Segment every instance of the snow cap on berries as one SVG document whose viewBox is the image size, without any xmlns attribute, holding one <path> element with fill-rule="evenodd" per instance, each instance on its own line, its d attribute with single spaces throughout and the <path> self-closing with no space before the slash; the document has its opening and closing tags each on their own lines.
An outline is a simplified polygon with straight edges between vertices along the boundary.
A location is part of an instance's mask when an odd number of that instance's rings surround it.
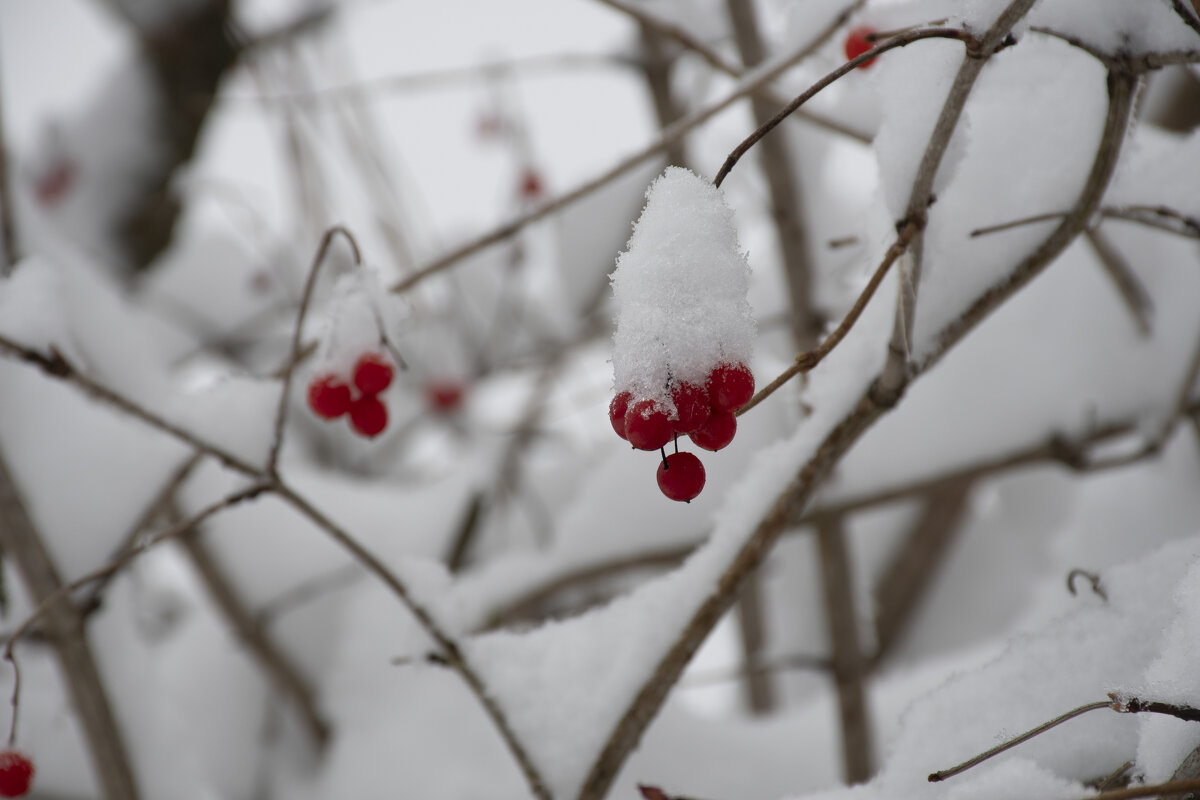
<svg viewBox="0 0 1200 800">
<path fill-rule="evenodd" d="M 654 399 L 673 412 L 670 385 L 682 381 L 703 385 L 710 370 L 719 363 L 749 363 L 756 326 L 747 299 L 749 272 L 746 256 L 739 245 L 732 212 L 719 189 L 706 180 L 685 169 L 670 166 L 647 190 L 647 203 L 611 276 L 616 307 L 616 329 L 614 340 L 615 391 L 630 391 L 635 397 Z"/>
<path fill-rule="evenodd" d="M 390 330 L 405 316 L 401 300 L 386 291 L 378 274 L 373 268 L 363 265 L 341 275 L 334 284 L 329 303 L 321 321 L 320 336 L 321 346 L 313 365 L 318 372 L 339 375 L 348 383 L 352 380 L 355 363 L 366 352 L 380 351 L 380 327 Z"/>
</svg>

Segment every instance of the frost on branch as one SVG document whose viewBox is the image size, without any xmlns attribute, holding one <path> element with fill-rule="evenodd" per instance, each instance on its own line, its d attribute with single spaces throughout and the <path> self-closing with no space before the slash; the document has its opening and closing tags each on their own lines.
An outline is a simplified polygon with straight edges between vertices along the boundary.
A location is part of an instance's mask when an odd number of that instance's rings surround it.
<svg viewBox="0 0 1200 800">
<path fill-rule="evenodd" d="M 756 330 L 747 298 L 749 271 L 746 257 L 739 246 L 732 213 L 717 187 L 687 170 L 671 166 L 647 191 L 647 202 L 625 252 L 619 256 L 612 280 L 617 317 L 613 359 L 616 391 L 658 401 L 666 409 L 674 411 L 669 389 L 673 381 L 703 385 L 710 370 L 719 363 L 748 363 Z"/>
</svg>

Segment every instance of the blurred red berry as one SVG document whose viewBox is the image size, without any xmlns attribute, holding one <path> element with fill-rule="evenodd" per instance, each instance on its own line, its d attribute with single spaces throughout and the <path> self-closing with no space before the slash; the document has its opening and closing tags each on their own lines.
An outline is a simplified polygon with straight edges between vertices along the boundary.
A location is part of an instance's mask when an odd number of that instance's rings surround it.
<svg viewBox="0 0 1200 800">
<path fill-rule="evenodd" d="M 324 419 L 336 419 L 349 411 L 352 400 L 350 387 L 337 376 L 332 374 L 323 374 L 315 377 L 309 382 L 307 397 L 309 406 L 313 413 Z"/>
<path fill-rule="evenodd" d="M 660 489 L 664 495 L 673 500 L 687 502 L 699 495 L 705 483 L 705 473 L 703 465 L 697 456 L 688 452 L 678 452 L 670 455 L 658 466 L 657 481 Z"/>
<path fill-rule="evenodd" d="M 429 407 L 435 412 L 441 414 L 450 414 L 460 409 L 465 393 L 464 385 L 457 381 L 445 379 L 431 381 L 426 388 L 426 396 Z"/>
<path fill-rule="evenodd" d="M 673 427 L 665 410 L 655 401 L 644 399 L 635 402 L 628 407 L 625 419 L 625 431 L 627 440 L 637 449 L 646 450 L 656 450 L 667 444 L 672 439 Z"/>
<path fill-rule="evenodd" d="M 538 171 L 532 168 L 526 168 L 522 175 L 519 189 L 521 197 L 530 201 L 536 200 L 541 198 L 544 192 L 544 186 L 543 181 Z"/>
<path fill-rule="evenodd" d="M 844 50 L 847 60 L 851 60 L 875 47 L 876 43 L 867 38 L 876 32 L 874 28 L 865 25 L 856 27 L 848 31 L 844 44 Z M 872 58 L 859 65 L 858 69 L 865 69 L 872 65 L 876 59 Z"/>
<path fill-rule="evenodd" d="M 625 419 L 629 404 L 632 399 L 632 394 L 626 391 L 617 394 L 610 403 L 609 410 L 609 416 L 610 422 L 614 430 L 621 439 L 627 439 L 626 432 Z"/>
<path fill-rule="evenodd" d="M 672 399 L 676 408 L 676 412 L 672 420 L 675 430 L 681 433 L 689 433 L 704 425 L 710 415 L 710 400 L 708 394 L 703 387 L 695 384 L 683 382 L 676 385 L 672 392 Z"/>
<path fill-rule="evenodd" d="M 752 373 L 743 363 L 731 364 L 719 364 L 709 375 L 706 384 L 708 390 L 712 408 L 717 411 L 735 412 L 747 403 L 754 395 L 755 382 Z"/>
<path fill-rule="evenodd" d="M 352 428 L 359 434 L 368 438 L 373 438 L 381 433 L 386 427 L 388 423 L 388 413 L 387 408 L 376 394 L 362 396 L 352 403 L 349 410 L 350 423 Z"/>
<path fill-rule="evenodd" d="M 492 112 L 487 112 L 480 115 L 476 124 L 476 134 L 479 139 L 484 140 L 490 140 L 498 138 L 504 130 L 505 125 L 502 117 L 498 113 Z"/>
<path fill-rule="evenodd" d="M 12 798 L 24 796 L 29 790 L 35 771 L 34 765 L 28 756 L 17 750 L 5 749 L 0 752 L 0 797 Z"/>
<path fill-rule="evenodd" d="M 697 446 L 710 451 L 717 451 L 729 445 L 736 434 L 737 424 L 736 416 L 732 412 L 724 411 L 713 411 L 703 426 L 689 434 L 690 438 Z"/>
<path fill-rule="evenodd" d="M 394 374 L 394 370 L 392 365 L 385 355 L 374 351 L 368 351 L 359 357 L 353 369 L 353 381 L 356 387 L 365 395 L 376 395 L 383 391 L 391 384 Z"/>
<path fill-rule="evenodd" d="M 53 165 L 37 179 L 35 186 L 35 194 L 38 204 L 45 208 L 52 208 L 60 203 L 74 186 L 77 174 L 77 168 L 74 162 L 69 159 L 64 158 Z"/>
</svg>

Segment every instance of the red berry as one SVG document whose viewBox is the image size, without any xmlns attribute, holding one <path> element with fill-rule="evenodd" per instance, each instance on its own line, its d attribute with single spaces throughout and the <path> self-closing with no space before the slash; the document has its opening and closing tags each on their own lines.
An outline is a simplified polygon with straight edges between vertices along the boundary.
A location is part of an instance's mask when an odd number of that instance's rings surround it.
<svg viewBox="0 0 1200 800">
<path fill-rule="evenodd" d="M 625 419 L 629 404 L 632 399 L 631 393 L 625 391 L 617 394 L 610 403 L 609 412 L 609 416 L 610 422 L 614 430 L 620 438 L 626 439 Z"/>
<path fill-rule="evenodd" d="M 372 438 L 380 434 L 386 427 L 388 423 L 388 413 L 387 408 L 379 399 L 377 395 L 363 395 L 353 402 L 349 410 L 350 424 L 355 431 L 364 437 Z"/>
<path fill-rule="evenodd" d="M 737 411 L 753 397 L 755 384 L 753 375 L 744 364 L 726 364 L 716 366 L 709 375 L 706 383 L 713 409 L 717 411 Z"/>
<path fill-rule="evenodd" d="M 520 193 L 523 198 L 527 200 L 536 200 L 540 198 L 544 191 L 543 181 L 539 173 L 534 168 L 527 168 L 522 174 L 520 186 Z"/>
<path fill-rule="evenodd" d="M 29 757 L 20 751 L 6 749 L 0 752 L 0 797 L 10 798 L 23 796 L 29 791 L 35 771 L 34 765 Z"/>
<path fill-rule="evenodd" d="M 505 126 L 504 120 L 498 113 L 492 112 L 481 114 L 476 123 L 476 134 L 479 139 L 484 140 L 489 140 L 497 138 L 503 133 Z"/>
<path fill-rule="evenodd" d="M 690 383 L 678 383 L 672 391 L 672 398 L 676 408 L 676 413 L 672 419 L 675 430 L 681 433 L 689 433 L 701 427 L 708 419 L 710 412 L 710 401 L 707 393 L 703 387 Z"/>
<path fill-rule="evenodd" d="M 336 419 L 349 411 L 352 400 L 350 387 L 337 376 L 332 374 L 323 374 L 313 378 L 309 384 L 307 398 L 310 409 L 318 416 L 325 419 Z"/>
<path fill-rule="evenodd" d="M 873 48 L 877 43 L 872 41 L 868 37 L 876 32 L 874 28 L 865 25 L 851 29 L 847 34 L 844 44 L 844 50 L 847 60 L 851 60 Z M 865 69 L 872 65 L 876 59 L 872 58 L 859 65 L 858 69 Z"/>
<path fill-rule="evenodd" d="M 667 444 L 672 438 L 673 427 L 664 409 L 654 400 L 642 399 L 630 405 L 626 412 L 625 423 L 626 438 L 635 448 L 643 450 L 656 450 Z"/>
<path fill-rule="evenodd" d="M 432 380 L 426 387 L 426 396 L 428 404 L 433 411 L 442 414 L 449 414 L 455 412 L 462 406 L 465 390 L 461 383 L 451 379 Z"/>
<path fill-rule="evenodd" d="M 365 395 L 376 395 L 383 391 L 391 384 L 394 374 L 393 368 L 389 360 L 383 354 L 373 351 L 369 351 L 360 356 L 355 364 L 353 372 L 353 380 L 356 387 Z"/>
<path fill-rule="evenodd" d="M 64 159 L 55 164 L 37 180 L 35 187 L 35 193 L 38 203 L 45 208 L 52 208 L 56 206 L 63 200 L 75 183 L 77 168 L 71 160 Z"/>
<path fill-rule="evenodd" d="M 733 439 L 736 433 L 737 423 L 736 417 L 732 412 L 724 411 L 713 411 L 708 420 L 701 428 L 688 434 L 697 446 L 710 451 L 717 451 L 727 446 Z"/>
<path fill-rule="evenodd" d="M 705 471 L 700 459 L 694 454 L 687 452 L 678 452 L 670 455 L 659 466 L 657 472 L 657 482 L 664 495 L 673 500 L 687 502 L 699 495 L 705 483 Z"/>
</svg>

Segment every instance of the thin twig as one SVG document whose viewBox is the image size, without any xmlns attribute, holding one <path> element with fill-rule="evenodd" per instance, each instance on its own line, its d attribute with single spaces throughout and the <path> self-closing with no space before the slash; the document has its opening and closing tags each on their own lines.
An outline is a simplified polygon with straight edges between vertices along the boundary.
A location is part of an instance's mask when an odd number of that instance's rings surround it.
<svg viewBox="0 0 1200 800">
<path fill-rule="evenodd" d="M 657 140 L 572 190 L 536 207 L 491 231 L 467 242 L 393 285 L 391 291 L 399 293 L 405 292 L 432 275 L 450 267 L 469 255 L 509 237 L 531 223 L 550 215 L 601 188 L 664 150 L 672 143 L 758 88 L 770 82 L 815 51 L 829 34 L 837 30 L 845 21 L 846 11 L 836 17 L 815 39 L 780 59 L 747 74 L 725 98 L 685 117 L 662 132 Z"/>
<path fill-rule="evenodd" d="M 1186 780 L 1173 781 L 1157 784 L 1146 784 L 1101 792 L 1097 794 L 1090 795 L 1086 800 L 1134 800 L 1138 798 L 1161 796 L 1166 797 L 1200 790 L 1200 777 Z"/>
<path fill-rule="evenodd" d="M 758 159 L 760 170 L 767 183 L 772 229 L 777 240 L 789 296 L 788 310 L 794 346 L 799 350 L 809 349 L 815 344 L 821 325 L 814 303 L 813 268 L 809 245 L 809 236 L 798 162 L 784 136 L 765 137 L 759 144 Z M 741 0 L 726 0 L 726 11 L 731 21 L 735 40 L 743 63 L 748 67 L 755 66 L 766 59 L 766 49 L 759 31 L 758 18 L 754 3 Z M 755 94 L 750 99 L 754 123 L 760 127 L 771 120 L 779 106 Z"/>
<path fill-rule="evenodd" d="M 1189 27 L 1200 36 L 1200 19 L 1189 10 L 1187 9 L 1182 0 L 1171 0 L 1172 6 L 1176 13 L 1184 22 Z"/>
<path fill-rule="evenodd" d="M 317 750 L 322 750 L 328 744 L 332 731 L 329 723 L 317 707 L 316 694 L 310 682 L 270 635 L 257 624 L 233 583 L 208 545 L 200 539 L 200 527 L 193 527 L 178 539 L 214 604 L 223 615 L 237 638 L 244 646 L 269 681 L 293 706 Z"/>
<path fill-rule="evenodd" d="M 196 526 L 225 510 L 246 501 L 256 498 L 269 490 L 269 486 L 256 482 L 247 488 L 229 495 L 207 506 L 186 519 L 169 526 L 141 543 L 137 548 L 124 551 L 111 559 L 104 565 L 60 587 L 41 601 L 25 620 L 13 631 L 4 649 L 4 659 L 13 661 L 13 649 L 18 641 L 53 605 L 70 596 L 73 592 L 105 577 L 114 574 L 147 550 L 163 542 L 180 537 Z"/>
<path fill-rule="evenodd" d="M 673 41 L 697 55 L 715 69 L 736 80 L 741 80 L 746 72 L 715 49 L 694 37 L 683 28 L 643 9 L 640 5 L 622 0 L 596 0 L 600 3 L 631 17 L 645 30 L 653 31 L 662 37 Z M 860 132 L 823 116 L 803 110 L 796 115 L 807 122 L 868 145 L 871 139 Z M 751 96 L 777 108 L 786 102 L 774 93 L 766 84 L 752 91 Z M 841 13 L 841 17 L 847 18 L 865 4 L 865 0 L 857 0 Z M 746 68 L 751 67 L 761 59 L 748 62 L 743 58 Z M 824 38 L 828 38 L 835 30 L 829 29 Z"/>
<path fill-rule="evenodd" d="M 117 557 L 122 553 L 135 547 L 140 536 L 161 516 L 166 512 L 179 489 L 188 479 L 204 458 L 200 453 L 195 453 L 171 474 L 160 489 L 131 526 L 111 557 Z M 113 576 L 109 576 L 98 580 L 91 586 L 88 594 L 80 599 L 78 606 L 85 610 L 98 607 L 102 596 Z"/>
<path fill-rule="evenodd" d="M 327 535 L 348 551 L 370 572 L 386 584 L 401 601 L 435 643 L 451 668 L 461 676 L 493 722 L 525 777 L 533 794 L 541 800 L 551 800 L 551 793 L 522 743 L 513 730 L 497 701 L 488 691 L 475 667 L 467 661 L 458 644 L 403 582 L 373 554 L 359 543 L 346 531 L 322 513 L 287 485 L 280 482 L 273 489 L 294 508 L 323 530 Z"/>
<path fill-rule="evenodd" d="M 14 193 L 9 170 L 7 138 L 4 115 L 5 98 L 4 93 L 0 90 L 0 239 L 3 243 L 3 247 L 0 251 L 0 278 L 8 276 L 17 263 L 18 255 L 16 240 Z M 0 72 L 0 86 L 4 75 Z"/>
<path fill-rule="evenodd" d="M 871 776 L 872 733 L 865 686 L 866 664 L 860 644 L 854 596 L 853 571 L 846 543 L 847 532 L 842 518 L 826 517 L 816 527 L 824 607 L 832 657 L 832 669 L 839 709 L 844 779 L 849 784 L 866 782 Z"/>
<path fill-rule="evenodd" d="M 924 506 L 919 517 L 911 526 L 876 584 L 874 594 L 876 646 L 872 659 L 875 665 L 882 662 L 891 652 L 911 622 L 920 603 L 932 587 L 933 580 L 969 511 L 972 483 L 970 478 L 944 483 L 930 490 L 924 498 Z"/>
<path fill-rule="evenodd" d="M 0 334 L 0 355 L 6 354 L 33 365 L 50 377 L 63 380 L 74 385 L 93 398 L 166 434 L 217 460 L 225 466 L 245 476 L 254 477 L 259 475 L 259 469 L 230 452 L 199 437 L 85 375 L 52 346 L 47 355 L 25 346 L 6 336 Z"/>
<path fill-rule="evenodd" d="M 354 237 L 344 226 L 336 225 L 327 230 L 321 240 L 309 270 L 302 294 L 294 328 L 289 355 L 284 367 L 280 395 L 275 416 L 273 436 L 265 469 L 268 476 L 277 477 L 278 459 L 283 440 L 289 404 L 289 396 L 296 366 L 299 362 L 303 347 L 302 342 L 303 325 L 307 314 L 318 273 L 333 239 L 340 233 L 351 246 L 355 266 L 361 266 L 361 253 Z"/>
<path fill-rule="evenodd" d="M 1073 597 L 1077 594 L 1075 586 L 1075 578 L 1082 577 L 1089 581 L 1092 591 L 1101 598 L 1107 601 L 1107 594 L 1101 583 L 1100 577 L 1095 573 L 1079 568 L 1076 568 L 1069 571 L 1066 577 L 1066 584 L 1069 592 Z"/>
<path fill-rule="evenodd" d="M 844 339 L 858 319 L 891 267 L 907 248 L 917 229 L 915 225 L 906 224 L 901 230 L 897 240 L 893 243 L 852 307 L 839 324 L 815 349 L 797 355 L 794 363 L 757 393 L 740 409 L 736 412 L 739 416 L 749 411 L 776 391 L 795 376 L 812 370 Z"/>
<path fill-rule="evenodd" d="M 1105 233 L 1097 227 L 1087 228 L 1084 234 L 1095 255 L 1109 277 L 1133 319 L 1141 336 L 1149 336 L 1152 332 L 1153 302 L 1149 294 L 1129 263 Z"/>
<path fill-rule="evenodd" d="M 292 90 L 285 93 L 229 96 L 224 94 L 217 100 L 228 103 L 255 103 L 269 109 L 292 105 L 316 105 L 333 102 L 349 102 L 368 99 L 392 93 L 439 89 L 486 80 L 496 72 L 559 73 L 567 69 L 588 69 L 632 66 L 627 59 L 599 54 L 559 53 L 487 62 L 474 65 L 387 76 L 351 82 L 336 86 L 305 90 Z"/>
<path fill-rule="evenodd" d="M 1110 708 L 1119 713 L 1152 713 L 1170 716 L 1183 721 L 1194 722 L 1200 722 L 1200 709 L 1185 705 L 1145 699 L 1125 692 L 1114 691 L 1108 693 L 1111 703 Z"/>
<path fill-rule="evenodd" d="M 1108 79 L 1109 100 L 1105 123 L 1090 172 L 1074 206 L 1045 240 L 1011 270 L 1005 279 L 985 292 L 968 308 L 937 335 L 933 349 L 916 367 L 917 372 L 923 372 L 935 365 L 950 348 L 1006 300 L 1030 282 L 1055 260 L 1084 229 L 1097 208 L 1114 172 L 1130 121 L 1138 79 L 1131 74 L 1109 72 Z"/>
<path fill-rule="evenodd" d="M 1176 210 L 1165 206 L 1123 206 L 1101 208 L 1098 213 L 1105 218 L 1133 222 L 1188 238 L 1200 238 L 1200 220 L 1187 216 Z M 1050 212 L 977 229 L 971 231 L 969 236 L 976 237 L 1008 230 L 1029 224 L 1060 219 L 1066 216 L 1067 212 Z"/>
<path fill-rule="evenodd" d="M 831 660 L 826 657 L 796 654 L 777 658 L 752 661 L 738 668 L 729 670 L 714 670 L 698 673 L 692 673 L 680 682 L 680 688 L 692 688 L 724 683 L 735 680 L 742 679 L 751 674 L 769 674 L 786 670 L 800 670 L 820 672 L 829 672 L 833 666 Z"/>
<path fill-rule="evenodd" d="M 310 602 L 327 593 L 348 587 L 361 578 L 364 572 L 357 564 L 351 564 L 303 581 L 283 592 L 265 603 L 255 615 L 255 624 L 260 627 L 266 627 L 274 623 L 278 618 L 304 604 Z"/>
<path fill-rule="evenodd" d="M 713 180 L 714 185 L 719 187 L 729 172 L 747 152 L 765 136 L 805 103 L 838 80 L 856 69 L 861 65 L 883 53 L 926 39 L 953 39 L 962 41 L 973 51 L 979 47 L 979 42 L 970 33 L 958 28 L 929 28 L 905 32 L 881 43 L 862 54 L 848 61 L 821 78 L 743 140 L 727 157 Z"/>
<path fill-rule="evenodd" d="M 929 782 L 940 782 L 968 770 L 989 759 L 1023 743 L 1065 722 L 1092 711 L 1111 707 L 1111 701 L 1100 701 L 1078 707 L 1009 740 L 949 769 L 936 771 L 928 776 Z"/>
</svg>

